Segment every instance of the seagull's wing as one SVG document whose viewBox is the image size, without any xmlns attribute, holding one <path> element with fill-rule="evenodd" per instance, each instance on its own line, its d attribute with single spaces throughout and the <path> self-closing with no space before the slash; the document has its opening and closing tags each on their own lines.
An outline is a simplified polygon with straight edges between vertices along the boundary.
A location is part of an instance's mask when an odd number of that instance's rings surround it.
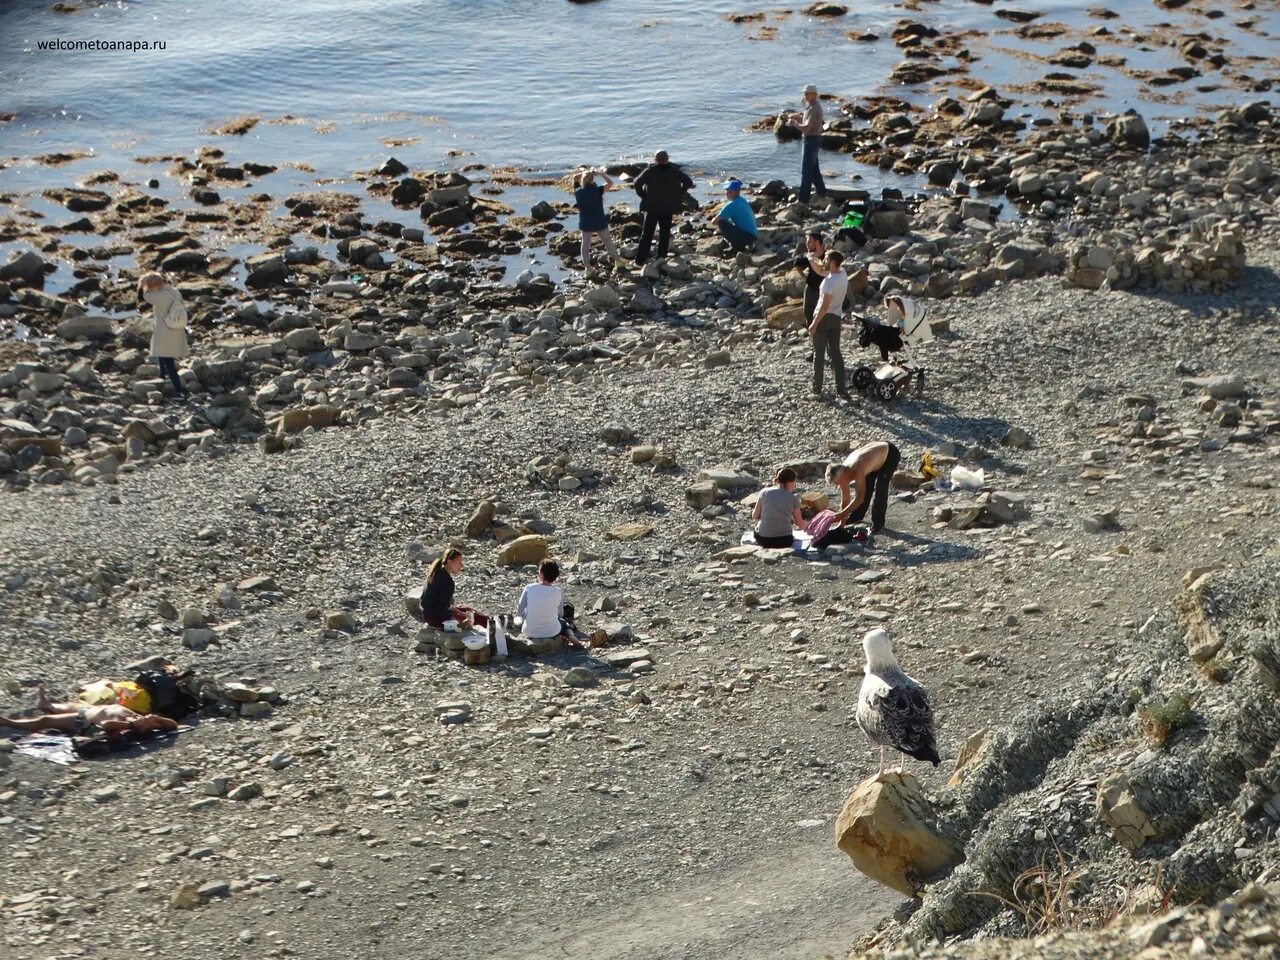
<svg viewBox="0 0 1280 960">
<path fill-rule="evenodd" d="M 873 742 L 892 747 L 915 758 L 938 763 L 934 738 L 932 702 L 926 689 L 904 673 L 895 671 L 886 675 L 868 674 L 865 678 L 860 692 L 856 718 L 859 725 Z"/>
</svg>

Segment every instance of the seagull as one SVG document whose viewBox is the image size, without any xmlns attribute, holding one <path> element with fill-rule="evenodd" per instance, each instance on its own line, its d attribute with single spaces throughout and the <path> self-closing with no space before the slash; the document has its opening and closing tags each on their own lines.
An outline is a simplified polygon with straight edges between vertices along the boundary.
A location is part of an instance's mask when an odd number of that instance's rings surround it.
<svg viewBox="0 0 1280 960">
<path fill-rule="evenodd" d="M 931 699 L 926 689 L 902 671 L 893 653 L 890 634 L 882 629 L 873 629 L 862 639 L 866 657 L 865 676 L 860 690 L 856 714 L 857 723 L 872 742 L 880 745 L 880 767 L 876 779 L 884 775 L 885 746 L 890 746 L 916 759 L 930 762 L 936 767 L 941 762 L 936 747 Z"/>
</svg>

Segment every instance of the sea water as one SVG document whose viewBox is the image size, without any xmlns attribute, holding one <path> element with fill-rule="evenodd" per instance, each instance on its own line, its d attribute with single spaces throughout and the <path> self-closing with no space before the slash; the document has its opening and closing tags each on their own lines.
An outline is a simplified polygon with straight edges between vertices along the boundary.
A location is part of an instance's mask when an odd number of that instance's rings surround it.
<svg viewBox="0 0 1280 960">
<path fill-rule="evenodd" d="M 798 145 L 744 129 L 753 119 L 786 105 L 797 110 L 806 82 L 849 98 L 889 92 L 929 103 L 941 94 L 924 88 L 885 88 L 885 80 L 903 56 L 888 37 L 899 18 L 922 19 L 948 31 L 980 30 L 972 74 L 996 85 L 1032 81 L 1052 68 L 1018 55 L 1019 50 L 1052 51 L 1056 42 L 1025 42 L 988 6 L 957 0 L 924 4 L 916 13 L 884 0 L 850 3 L 848 16 L 819 20 L 777 3 L 754 0 L 604 0 L 583 4 L 548 0 L 114 0 L 71 15 L 52 12 L 50 0 L 3 0 L 0 4 L 0 110 L 16 116 L 0 126 L 0 156 L 23 158 L 59 151 L 92 151 L 98 168 L 118 169 L 139 155 L 190 154 L 201 144 L 216 144 L 234 160 L 304 164 L 319 177 L 346 177 L 392 153 L 419 170 L 482 163 L 548 170 L 646 157 L 661 148 L 711 181 L 731 175 L 751 180 L 797 176 Z M 1117 36 L 1096 42 L 1105 54 L 1122 50 L 1132 66 L 1156 69 L 1180 61 L 1172 50 L 1128 39 L 1160 21 L 1179 20 L 1244 50 L 1275 56 L 1266 31 L 1277 24 L 1276 3 L 1259 3 L 1247 15 L 1261 23 L 1248 32 L 1236 28 L 1243 10 L 1213 21 L 1193 12 L 1160 10 L 1147 0 L 1111 3 L 1121 18 L 1102 21 L 1087 15 L 1099 0 L 1036 0 L 1018 5 L 1080 30 L 1103 25 Z M 1113 71 L 1106 76 L 1105 107 L 1140 105 L 1141 91 L 1133 80 Z M 0 175 L 0 188 L 19 189 L 50 181 L 50 171 L 12 162 Z M 1148 112 L 1164 118 L 1189 114 L 1213 99 L 1182 92 Z M 48 49 L 86 39 L 146 44 L 149 50 Z M 211 129 L 246 114 L 263 120 L 243 137 L 210 135 Z M 881 182 L 880 172 L 839 158 L 837 178 Z M 763 22 L 733 23 L 729 15 L 765 13 Z M 850 34 L 879 34 L 875 43 L 854 42 Z M 1226 90 L 1218 99 L 1239 99 L 1238 91 Z"/>
</svg>

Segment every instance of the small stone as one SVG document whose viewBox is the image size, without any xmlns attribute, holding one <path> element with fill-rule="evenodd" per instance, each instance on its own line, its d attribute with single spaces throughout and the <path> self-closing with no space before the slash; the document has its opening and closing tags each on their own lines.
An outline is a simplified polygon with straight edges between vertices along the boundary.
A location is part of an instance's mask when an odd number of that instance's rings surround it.
<svg viewBox="0 0 1280 960">
<path fill-rule="evenodd" d="M 250 781 L 239 785 L 227 794 L 227 799 L 233 801 L 246 801 L 260 796 L 262 792 L 262 788 L 258 783 Z"/>
</svg>

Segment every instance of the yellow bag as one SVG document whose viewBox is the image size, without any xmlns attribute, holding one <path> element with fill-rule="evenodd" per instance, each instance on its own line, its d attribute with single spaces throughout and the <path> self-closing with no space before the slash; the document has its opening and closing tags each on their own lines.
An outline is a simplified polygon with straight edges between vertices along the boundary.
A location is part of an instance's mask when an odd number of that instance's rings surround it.
<svg viewBox="0 0 1280 960">
<path fill-rule="evenodd" d="M 140 714 L 147 714 L 151 712 L 151 700 L 150 693 L 135 682 L 126 681 L 112 683 L 117 695 L 117 703 Z"/>
<path fill-rule="evenodd" d="M 935 465 L 931 453 L 927 452 L 923 455 L 920 469 L 920 473 L 928 480 L 932 480 L 942 476 L 941 472 Z"/>
<path fill-rule="evenodd" d="M 90 705 L 103 705 L 117 702 L 118 695 L 111 681 L 101 680 L 85 686 L 79 693 L 77 698 L 80 702 Z"/>
</svg>

